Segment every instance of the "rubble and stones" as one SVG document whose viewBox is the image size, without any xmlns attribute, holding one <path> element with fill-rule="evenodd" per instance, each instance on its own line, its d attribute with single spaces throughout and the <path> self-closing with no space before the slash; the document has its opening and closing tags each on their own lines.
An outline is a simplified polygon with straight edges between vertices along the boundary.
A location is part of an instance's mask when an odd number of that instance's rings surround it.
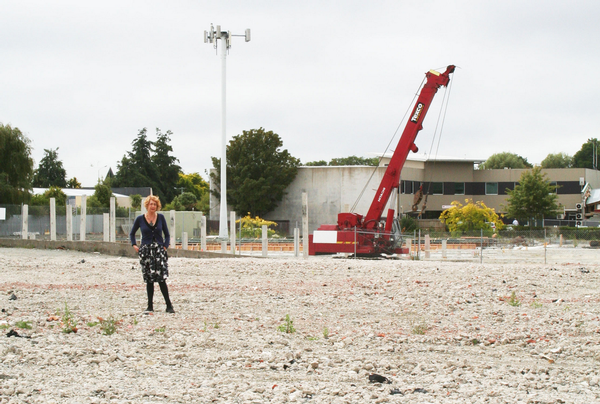
<svg viewBox="0 0 600 404">
<path fill-rule="evenodd" d="M 0 337 L 0 403 L 190 403 L 209 402 L 420 403 L 521 402 L 525 403 L 600 402 L 600 306 L 598 264 L 561 264 L 482 264 L 459 262 L 385 261 L 320 258 L 303 259 L 171 259 L 169 284 L 176 314 L 165 313 L 161 295 L 155 295 L 155 312 L 144 316 L 145 290 L 137 263 L 132 259 L 57 250 L 0 249 L 0 325 L 5 331 Z M 293 320 L 294 333 L 278 332 L 287 315 Z M 381 375 L 392 383 L 369 382 L 372 374 Z M 29 338 L 6 338 L 9 329 Z M 107 324 L 114 325 L 116 332 L 108 333 Z M 31 328 L 18 328 L 18 324 L 31 324 Z M 77 332 L 65 332 L 74 325 Z"/>
</svg>

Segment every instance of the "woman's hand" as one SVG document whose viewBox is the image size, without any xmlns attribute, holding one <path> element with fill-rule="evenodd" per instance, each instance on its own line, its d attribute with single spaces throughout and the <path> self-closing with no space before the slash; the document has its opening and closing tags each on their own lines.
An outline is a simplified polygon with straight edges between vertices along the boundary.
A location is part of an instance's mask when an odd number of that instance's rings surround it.
<svg viewBox="0 0 600 404">
<path fill-rule="evenodd" d="M 139 247 L 136 245 L 133 246 L 137 253 L 138 252 L 139 254 Z"/>
</svg>

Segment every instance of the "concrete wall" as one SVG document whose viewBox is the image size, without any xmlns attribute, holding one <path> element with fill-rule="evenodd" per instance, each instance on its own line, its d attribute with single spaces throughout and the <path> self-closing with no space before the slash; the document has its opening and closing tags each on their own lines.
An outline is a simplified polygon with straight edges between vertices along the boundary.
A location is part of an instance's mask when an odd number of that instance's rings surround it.
<svg viewBox="0 0 600 404">
<path fill-rule="evenodd" d="M 127 257 L 132 258 L 138 258 L 138 255 L 132 246 L 128 243 L 117 243 L 84 241 L 57 241 L 35 240 L 7 239 L 0 238 L 0 247 L 13 248 L 59 249 L 71 250 L 92 253 L 97 252 L 102 254 Z M 237 255 L 200 251 L 169 249 L 168 251 L 169 257 L 198 258 L 242 258 L 242 256 Z"/>
<path fill-rule="evenodd" d="M 333 167 L 301 167 L 296 178 L 286 191 L 287 193 L 277 208 L 272 212 L 265 216 L 265 219 L 274 220 L 290 220 L 290 228 L 294 228 L 297 221 L 299 228 L 302 222 L 302 213 L 301 198 L 302 192 L 307 192 L 308 198 L 309 232 L 313 231 L 323 224 L 336 224 L 338 213 L 350 210 L 364 188 L 365 190 L 354 211 L 361 214 L 366 214 L 385 171 L 385 167 L 351 166 L 335 166 Z M 365 186 L 373 173 L 373 176 L 369 184 Z"/>
<path fill-rule="evenodd" d="M 442 162 L 427 162 L 425 165 L 425 171 L 421 170 L 424 178 L 420 181 L 431 182 L 474 182 L 474 167 L 473 162 Z M 402 173 L 402 178 L 409 180 L 418 180 L 410 175 L 410 173 L 403 170 Z"/>
</svg>

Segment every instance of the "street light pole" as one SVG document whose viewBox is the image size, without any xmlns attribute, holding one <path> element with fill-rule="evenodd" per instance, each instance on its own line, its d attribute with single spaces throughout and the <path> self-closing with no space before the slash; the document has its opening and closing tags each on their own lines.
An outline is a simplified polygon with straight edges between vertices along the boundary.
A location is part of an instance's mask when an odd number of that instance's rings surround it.
<svg viewBox="0 0 600 404">
<path fill-rule="evenodd" d="M 222 253 L 226 253 L 227 249 L 227 242 L 229 239 L 227 221 L 226 162 L 226 57 L 228 50 L 231 46 L 231 36 L 244 36 L 246 42 L 250 42 L 250 29 L 247 28 L 244 35 L 233 35 L 228 31 L 222 31 L 220 25 L 216 25 L 216 30 L 211 23 L 210 31 L 204 31 L 204 42 L 214 44 L 215 49 L 217 49 L 217 40 L 221 39 L 221 59 L 222 63 L 221 72 L 221 82 L 222 86 L 221 91 L 221 125 L 222 129 L 221 144 L 220 188 L 220 213 L 219 236 L 221 243 L 221 249 Z"/>
</svg>

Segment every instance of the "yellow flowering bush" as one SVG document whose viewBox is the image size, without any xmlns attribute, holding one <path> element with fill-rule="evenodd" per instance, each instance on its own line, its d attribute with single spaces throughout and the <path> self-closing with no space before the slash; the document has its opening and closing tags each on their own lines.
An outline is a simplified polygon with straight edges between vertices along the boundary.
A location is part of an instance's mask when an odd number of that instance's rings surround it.
<svg viewBox="0 0 600 404">
<path fill-rule="evenodd" d="M 474 202 L 469 199 L 465 199 L 466 204 L 464 205 L 457 201 L 452 201 L 452 207 L 443 211 L 439 218 L 441 222 L 445 224 L 450 232 L 468 232 L 482 229 L 488 233 L 493 232 L 492 223 L 494 223 L 496 230 L 501 230 L 504 226 L 503 222 L 493 208 L 489 208 L 481 201 Z"/>
<path fill-rule="evenodd" d="M 264 225 L 276 227 L 277 223 L 260 218 L 259 216 L 251 217 L 250 212 L 246 216 L 236 221 L 236 223 L 241 223 L 241 238 L 262 238 L 262 226 Z M 268 228 L 267 233 L 268 237 L 273 237 L 275 234 L 275 230 Z"/>
</svg>

